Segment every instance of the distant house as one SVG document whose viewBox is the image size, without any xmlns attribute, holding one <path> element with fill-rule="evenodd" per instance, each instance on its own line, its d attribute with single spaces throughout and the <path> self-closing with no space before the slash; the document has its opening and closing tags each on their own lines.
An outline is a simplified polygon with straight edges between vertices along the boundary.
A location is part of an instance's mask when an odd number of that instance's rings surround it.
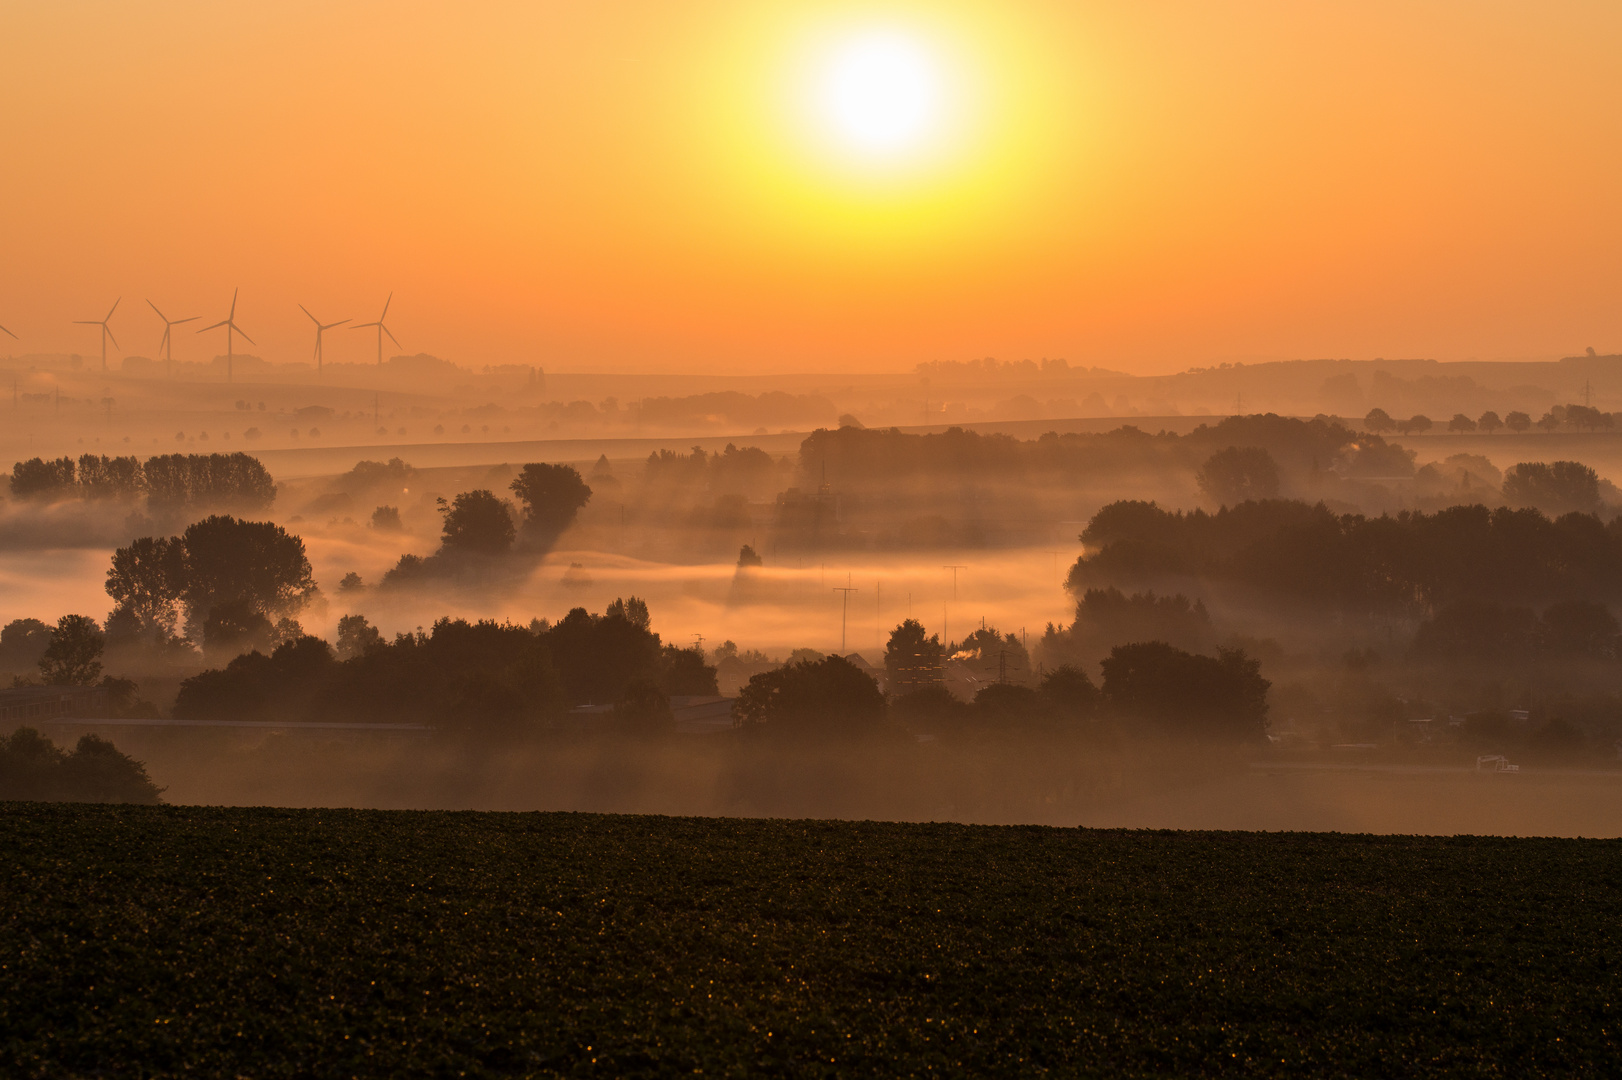
<svg viewBox="0 0 1622 1080">
<path fill-rule="evenodd" d="M 99 687 L 57 686 L 38 686 L 0 690 L 0 725 L 29 724 L 69 718 L 91 718 L 105 716 L 109 710 L 108 694 Z"/>
</svg>

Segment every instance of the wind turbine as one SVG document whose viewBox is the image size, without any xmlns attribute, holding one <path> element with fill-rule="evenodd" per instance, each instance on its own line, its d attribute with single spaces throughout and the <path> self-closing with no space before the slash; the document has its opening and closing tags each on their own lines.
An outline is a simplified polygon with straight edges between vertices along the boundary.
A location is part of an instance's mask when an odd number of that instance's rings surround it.
<svg viewBox="0 0 1622 1080">
<path fill-rule="evenodd" d="M 75 324 L 92 325 L 97 325 L 101 327 L 102 335 L 102 370 L 107 371 L 107 352 L 106 348 L 108 339 L 112 339 L 114 346 L 118 345 L 116 338 L 112 335 L 108 324 L 120 301 L 121 296 L 110 309 L 106 317 L 102 320 L 75 320 Z"/>
<path fill-rule="evenodd" d="M 386 300 L 382 313 L 377 321 L 353 326 L 354 329 L 377 327 L 377 363 L 381 367 L 382 357 L 382 339 L 384 334 L 388 334 L 389 338 L 399 347 L 403 347 L 387 328 L 384 322 L 389 305 L 392 300 L 392 291 Z"/>
<path fill-rule="evenodd" d="M 9 336 L 13 337 L 14 340 L 19 340 L 15 334 L 8 329 L 3 326 L 0 326 L 0 331 L 2 331 Z"/>
<path fill-rule="evenodd" d="M 317 331 L 315 343 L 314 355 L 318 368 L 318 378 L 320 377 L 323 361 L 322 336 L 325 329 L 333 328 L 348 323 L 349 319 L 342 320 L 328 324 L 323 324 L 300 303 L 299 306 L 315 324 Z"/>
<path fill-rule="evenodd" d="M 172 326 L 195 320 L 201 317 L 191 317 L 175 320 L 169 320 L 149 298 L 147 302 L 165 323 L 165 328 L 159 348 L 166 353 L 167 374 L 172 378 Z"/>
<path fill-rule="evenodd" d="M 223 326 L 227 328 L 228 351 L 227 355 L 228 365 L 228 383 L 233 380 L 234 343 L 232 334 L 241 334 L 251 344 L 255 344 L 252 339 L 237 327 L 234 323 L 234 312 L 239 289 L 234 289 L 230 312 L 227 319 L 197 331 L 203 333 Z"/>
</svg>

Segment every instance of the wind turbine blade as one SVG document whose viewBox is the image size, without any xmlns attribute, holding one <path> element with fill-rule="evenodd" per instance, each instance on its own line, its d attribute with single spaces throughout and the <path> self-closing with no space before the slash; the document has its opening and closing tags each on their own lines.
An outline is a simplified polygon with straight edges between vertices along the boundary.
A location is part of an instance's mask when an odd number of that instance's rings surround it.
<svg viewBox="0 0 1622 1080">
<path fill-rule="evenodd" d="M 164 315 L 150 299 L 146 301 L 165 323 L 168 325 L 169 321 Z"/>
<path fill-rule="evenodd" d="M 3 326 L 0 326 L 0 331 L 2 331 L 15 339 L 19 340 L 15 334 L 8 329 Z"/>
<path fill-rule="evenodd" d="M 165 330 L 160 340 L 159 347 L 159 351 L 162 351 L 170 339 L 170 328 L 167 324 Z"/>
<path fill-rule="evenodd" d="M 171 321 L 171 325 L 176 325 L 191 321 L 195 321 L 201 317 L 193 316 Z"/>
<path fill-rule="evenodd" d="M 380 324 L 386 317 L 387 311 L 392 299 L 392 291 L 387 297 L 384 308 L 379 320 Z"/>
<path fill-rule="evenodd" d="M 114 305 L 110 309 L 104 321 L 109 321 L 121 301 L 121 297 L 116 299 Z"/>
<path fill-rule="evenodd" d="M 360 329 L 369 328 L 382 325 L 380 322 L 368 322 L 370 323 L 356 324 L 351 327 L 353 329 Z"/>
<path fill-rule="evenodd" d="M 233 298 L 230 310 L 229 318 L 234 318 L 234 311 L 237 300 L 239 289 L 234 289 L 233 294 Z"/>
<path fill-rule="evenodd" d="M 345 319 L 330 324 L 326 324 L 320 328 L 323 330 L 340 326 L 350 321 L 351 320 Z"/>
<path fill-rule="evenodd" d="M 397 347 L 402 347 L 398 341 L 387 327 L 380 324 L 380 327 L 383 331 Z"/>
<path fill-rule="evenodd" d="M 298 304 L 301 310 L 320 328 L 320 324 L 318 319 L 305 308 L 303 304 Z"/>
<path fill-rule="evenodd" d="M 233 322 L 231 325 L 233 330 L 238 334 L 244 337 L 251 344 L 256 345 L 256 343 L 244 332 L 239 328 L 235 327 Z"/>
<path fill-rule="evenodd" d="M 102 321 L 96 320 L 74 320 L 74 324 L 91 325 L 102 325 Z"/>
<path fill-rule="evenodd" d="M 228 325 L 229 320 L 225 321 L 222 321 L 200 329 L 196 332 L 200 334 Z"/>
<path fill-rule="evenodd" d="M 109 327 L 108 328 L 104 321 L 103 326 L 104 331 L 112 341 L 115 347 L 121 347 Z"/>
</svg>

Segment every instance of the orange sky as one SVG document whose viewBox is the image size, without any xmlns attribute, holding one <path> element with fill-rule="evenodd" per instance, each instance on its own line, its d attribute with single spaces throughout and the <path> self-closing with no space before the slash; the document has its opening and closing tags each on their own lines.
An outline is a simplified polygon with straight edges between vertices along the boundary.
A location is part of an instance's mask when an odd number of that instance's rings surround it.
<svg viewBox="0 0 1622 1080">
<path fill-rule="evenodd" d="M 702 0 L 588 3 L 50 2 L 0 7 L 0 321 L 23 337 L 12 350 L 96 352 L 94 328 L 71 326 L 124 297 L 113 327 L 126 353 L 154 355 L 160 328 L 144 297 L 177 314 L 222 318 L 233 285 L 243 288 L 238 320 L 269 360 L 306 359 L 311 340 L 299 301 L 325 319 L 370 319 L 392 289 L 391 325 L 405 347 L 468 363 L 533 362 L 555 370 L 713 371 L 901 370 L 926 359 L 1054 357 L 1150 373 L 1235 357 L 1347 356 L 1530 357 L 1622 348 L 1622 5 L 1605 2 L 1025 3 L 766 4 Z M 789 101 L 810 48 L 877 23 L 918 34 L 952 87 L 949 149 L 878 180 L 818 145 Z M 332 333 L 329 360 L 368 358 L 366 334 Z M 224 343 L 185 334 L 176 359 L 205 359 Z"/>
</svg>

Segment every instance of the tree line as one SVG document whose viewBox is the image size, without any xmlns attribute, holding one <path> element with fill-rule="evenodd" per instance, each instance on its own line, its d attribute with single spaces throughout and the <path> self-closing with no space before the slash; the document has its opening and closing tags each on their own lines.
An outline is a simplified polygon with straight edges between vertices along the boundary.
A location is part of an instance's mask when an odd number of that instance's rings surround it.
<svg viewBox="0 0 1622 1080">
<path fill-rule="evenodd" d="M 1432 513 L 1406 512 L 1377 518 L 1335 513 L 1323 505 L 1290 500 L 1260 500 L 1211 511 L 1166 511 L 1152 502 L 1120 501 L 1100 509 L 1079 537 L 1089 550 L 1071 567 L 1066 586 L 1076 595 L 1112 585 L 1136 587 L 1189 578 L 1237 583 L 1276 601 L 1289 601 L 1325 614 L 1423 616 L 1454 600 L 1474 598 L 1499 602 L 1540 603 L 1571 599 L 1622 600 L 1622 518 L 1606 523 L 1594 514 L 1568 513 L 1552 519 L 1535 509 L 1460 505 Z"/>
<path fill-rule="evenodd" d="M 1475 419 L 1464 413 L 1456 413 L 1446 424 L 1446 431 L 1456 434 L 1467 434 L 1479 431 L 1489 435 L 1506 428 L 1513 433 L 1521 435 L 1535 426 L 1550 434 L 1564 426 L 1576 430 L 1597 431 L 1614 429 L 1617 416 L 1585 405 L 1568 404 L 1554 406 L 1535 421 L 1525 411 L 1509 411 L 1501 417 L 1496 411 L 1488 410 Z M 1394 418 L 1381 408 L 1374 408 L 1364 417 L 1364 427 L 1374 433 L 1425 434 L 1437 425 L 1430 417 L 1419 414 L 1406 419 Z"/>
<path fill-rule="evenodd" d="M 336 649 L 318 636 L 300 635 L 265 653 L 255 650 L 187 680 L 181 686 L 173 712 L 180 719 L 280 719 L 424 723 L 451 733 L 497 739 L 536 733 L 554 727 L 572 706 L 613 705 L 612 719 L 626 729 L 655 730 L 671 725 L 670 696 L 717 694 L 715 671 L 700 651 L 664 643 L 651 628 L 647 604 L 635 597 L 615 601 L 600 615 L 576 607 L 554 625 L 541 620 L 525 626 L 490 621 L 438 620 L 428 632 L 402 633 L 388 641 L 360 615 L 340 620 Z"/>
<path fill-rule="evenodd" d="M 962 701 L 943 684 L 942 671 L 947 647 L 910 618 L 893 630 L 885 656 L 890 695 L 882 693 L 873 677 L 839 655 L 793 662 L 752 677 L 735 700 L 734 715 L 745 734 L 804 738 L 876 734 L 888 720 L 913 733 L 950 740 L 1095 731 L 1101 722 L 1125 732 L 1224 742 L 1256 742 L 1266 733 L 1270 682 L 1260 675 L 1260 663 L 1240 650 L 1219 650 L 1216 656 L 1194 654 L 1157 640 L 1115 646 L 1101 664 L 1103 679 L 1097 687 L 1080 667 L 1064 664 L 1043 673 L 1033 687 L 1004 679 L 984 684 L 970 701 Z"/>
<path fill-rule="evenodd" d="M 91 454 L 47 460 L 37 457 L 14 464 L 9 485 L 16 498 L 46 501 L 69 499 L 134 499 L 144 495 L 155 508 L 229 507 L 241 510 L 261 510 L 269 507 L 275 498 L 276 484 L 259 459 L 241 451 L 228 454 L 175 454 L 151 456 L 144 463 L 134 456 L 112 457 Z"/>
</svg>

